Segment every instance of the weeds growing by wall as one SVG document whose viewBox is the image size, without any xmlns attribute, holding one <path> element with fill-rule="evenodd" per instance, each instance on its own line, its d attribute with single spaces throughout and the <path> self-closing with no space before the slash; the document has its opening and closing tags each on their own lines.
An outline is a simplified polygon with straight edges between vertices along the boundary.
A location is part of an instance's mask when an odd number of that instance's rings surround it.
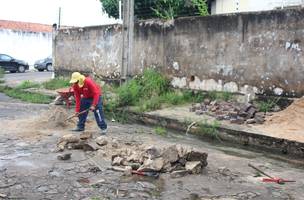
<svg viewBox="0 0 304 200">
<path fill-rule="evenodd" d="M 219 134 L 219 130 L 220 124 L 219 122 L 215 120 L 212 122 L 211 123 L 206 120 L 203 121 L 198 123 L 199 124 L 199 128 L 200 132 L 201 133 L 208 136 L 209 137 L 213 138 L 211 139 L 216 139 L 220 141 L 221 141 L 221 140 L 218 135 Z"/>
<path fill-rule="evenodd" d="M 204 98 L 208 98 L 212 100 L 218 99 L 225 100 L 229 100 L 232 98 L 232 94 L 225 92 L 215 92 L 205 93 L 197 91 L 185 90 L 182 91 L 178 90 L 174 90 L 170 85 L 170 81 L 165 76 L 153 69 L 146 69 L 143 73 L 137 76 L 125 83 L 119 87 L 114 87 L 104 86 L 103 91 L 103 95 L 106 102 L 105 110 L 109 112 L 113 112 L 117 107 L 134 106 L 137 110 L 141 112 L 159 109 L 165 107 L 175 105 L 179 105 L 187 103 L 193 103 L 202 102 Z"/>
</svg>

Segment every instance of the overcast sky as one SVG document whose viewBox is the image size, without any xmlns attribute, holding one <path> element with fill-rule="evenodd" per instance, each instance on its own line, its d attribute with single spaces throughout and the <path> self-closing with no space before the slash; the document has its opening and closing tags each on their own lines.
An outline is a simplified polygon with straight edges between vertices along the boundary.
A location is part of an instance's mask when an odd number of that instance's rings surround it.
<svg viewBox="0 0 304 200">
<path fill-rule="evenodd" d="M 78 26 L 85 26 L 107 24 L 111 23 L 115 23 L 115 20 L 108 18 L 107 14 L 102 13 L 102 8 L 99 0 L 0 0 L 0 19 L 5 20 L 9 20 L 29 22 L 48 24 L 58 23 L 58 19 L 59 7 L 61 7 L 61 25 Z"/>
</svg>

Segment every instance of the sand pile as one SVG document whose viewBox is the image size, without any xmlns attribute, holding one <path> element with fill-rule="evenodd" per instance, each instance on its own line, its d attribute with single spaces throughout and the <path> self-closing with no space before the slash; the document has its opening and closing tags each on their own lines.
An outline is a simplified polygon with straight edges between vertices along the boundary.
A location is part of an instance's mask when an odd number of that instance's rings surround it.
<svg viewBox="0 0 304 200">
<path fill-rule="evenodd" d="M 272 116 L 268 118 L 266 124 L 276 124 L 294 126 L 299 128 L 303 128 L 301 129 L 304 130 L 304 97 L 303 97 L 300 99 L 295 101 L 288 107 L 284 110 L 280 112 L 276 113 Z"/>
<path fill-rule="evenodd" d="M 257 128 L 261 130 L 275 136 L 288 138 L 291 139 L 304 139 L 304 97 L 301 98 L 295 101 L 288 107 L 285 110 L 278 112 L 271 116 L 266 118 L 266 122 L 262 125 Z"/>
<path fill-rule="evenodd" d="M 67 118 L 73 114 L 72 112 L 62 107 L 56 106 L 52 106 L 49 110 L 44 112 L 39 116 L 38 116 L 33 119 L 28 123 L 27 122 L 28 128 L 29 129 L 36 130 L 55 129 L 53 130 L 65 128 L 72 126 L 74 126 L 77 119 L 75 118 L 66 121 Z"/>
<path fill-rule="evenodd" d="M 55 107 L 51 108 L 49 112 L 48 112 L 46 116 L 48 128 L 64 128 L 70 125 L 73 121 L 73 119 L 66 121 L 66 119 L 72 114 L 69 114 L 68 110 L 61 107 Z"/>
</svg>

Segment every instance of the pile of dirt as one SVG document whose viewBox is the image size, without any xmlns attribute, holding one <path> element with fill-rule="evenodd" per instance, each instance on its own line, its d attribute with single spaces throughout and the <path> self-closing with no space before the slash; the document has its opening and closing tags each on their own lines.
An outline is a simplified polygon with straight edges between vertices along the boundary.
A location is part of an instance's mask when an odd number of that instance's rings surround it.
<svg viewBox="0 0 304 200">
<path fill-rule="evenodd" d="M 304 126 L 304 97 L 301 98 L 295 101 L 288 107 L 284 110 L 273 114 L 273 115 L 266 118 L 266 122 L 261 126 L 258 127 L 259 129 L 264 131 L 270 133 L 276 134 L 276 136 L 282 136 L 287 134 L 290 139 L 301 136 L 304 137 L 304 132 L 303 134 Z M 295 135 L 289 135 L 293 133 Z"/>
<path fill-rule="evenodd" d="M 39 129 L 43 128 L 44 129 L 60 129 L 70 127 L 70 126 L 75 124 L 75 118 L 71 119 L 67 121 L 66 119 L 70 116 L 71 116 L 71 113 L 65 108 L 57 106 L 53 106 L 47 111 L 46 111 L 39 116 L 35 121 L 31 123 L 33 128 Z"/>
<path fill-rule="evenodd" d="M 53 128 L 59 127 L 63 127 L 63 128 L 68 126 L 69 124 L 69 122 L 65 120 L 69 117 L 67 110 L 61 107 L 56 107 L 54 110 L 49 112 L 48 121 L 48 126 L 51 127 L 55 127 Z"/>
</svg>

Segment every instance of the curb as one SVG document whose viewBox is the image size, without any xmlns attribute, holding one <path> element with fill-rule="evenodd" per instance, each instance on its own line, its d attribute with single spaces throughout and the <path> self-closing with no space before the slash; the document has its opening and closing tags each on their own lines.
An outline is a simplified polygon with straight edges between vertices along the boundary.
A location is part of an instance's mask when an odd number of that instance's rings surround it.
<svg viewBox="0 0 304 200">
<path fill-rule="evenodd" d="M 220 139 L 226 142 L 236 143 L 244 146 L 266 151 L 277 154 L 282 154 L 294 157 L 298 159 L 304 159 L 304 143 L 299 142 L 285 139 L 268 136 L 261 134 L 257 132 L 252 132 L 234 127 L 225 125 L 220 125 L 218 129 L 220 131 L 217 135 Z M 126 111 L 129 115 L 129 117 L 135 121 L 143 123 L 147 125 L 156 125 L 168 128 L 173 130 L 186 132 L 187 128 L 189 124 L 176 119 L 143 113 L 139 113 L 134 111 Z M 193 127 L 188 133 L 195 135 L 199 135 L 205 138 L 211 138 L 211 136 L 203 133 L 199 129 L 198 127 Z"/>
</svg>

